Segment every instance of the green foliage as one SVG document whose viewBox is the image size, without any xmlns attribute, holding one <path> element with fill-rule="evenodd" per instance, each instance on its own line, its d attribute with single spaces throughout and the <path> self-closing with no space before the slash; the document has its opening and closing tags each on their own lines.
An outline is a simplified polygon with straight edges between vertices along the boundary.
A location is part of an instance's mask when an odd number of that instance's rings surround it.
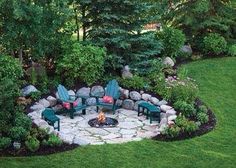
<svg viewBox="0 0 236 168">
<path fill-rule="evenodd" d="M 35 91 L 37 92 L 31 92 L 29 96 L 30 96 L 32 100 L 36 101 L 37 100 L 41 97 L 42 93 L 39 91 Z"/>
<path fill-rule="evenodd" d="M 25 141 L 25 144 L 27 148 L 28 149 L 32 152 L 36 152 L 39 148 L 40 147 L 40 143 L 39 140 L 38 140 L 34 137 L 30 137 L 29 139 Z"/>
<path fill-rule="evenodd" d="M 48 133 L 45 129 L 37 128 L 39 127 L 35 128 L 31 128 L 30 133 L 31 136 L 36 138 L 41 141 L 48 138 Z"/>
<path fill-rule="evenodd" d="M 208 110 L 208 109 L 205 105 L 201 105 L 200 107 L 199 105 L 197 112 L 199 113 L 203 113 L 207 114 Z"/>
<path fill-rule="evenodd" d="M 156 59 L 152 60 L 152 61 L 149 72 L 147 76 L 147 77 L 151 82 L 155 84 L 156 83 L 158 82 L 158 79 L 163 70 L 163 66 L 162 59 Z"/>
<path fill-rule="evenodd" d="M 209 118 L 207 114 L 202 112 L 198 113 L 197 114 L 197 120 L 202 124 L 204 124 L 208 122 L 209 120 Z"/>
<path fill-rule="evenodd" d="M 186 132 L 190 134 L 193 132 L 194 132 L 199 129 L 198 125 L 193 121 L 188 121 L 188 122 L 184 129 L 185 129 Z"/>
<path fill-rule="evenodd" d="M 204 51 L 209 54 L 214 54 L 218 55 L 221 54 L 226 51 L 227 45 L 227 43 L 223 36 L 221 36 L 218 34 L 214 33 L 210 33 L 208 36 L 204 37 L 203 44 L 204 42 Z"/>
<path fill-rule="evenodd" d="M 7 137 L 0 137 L 0 151 L 4 149 L 5 149 L 11 145 L 11 139 Z"/>
<path fill-rule="evenodd" d="M 189 117 L 197 115 L 196 114 L 196 109 L 195 109 L 193 104 L 188 104 L 187 102 L 183 101 L 178 101 L 174 103 L 174 108 L 183 114 L 185 117 Z"/>
<path fill-rule="evenodd" d="M 173 138 L 177 137 L 179 134 L 181 130 L 181 128 L 175 125 L 170 125 L 172 126 L 168 126 L 164 131 L 164 135 L 165 133 L 168 137 Z"/>
<path fill-rule="evenodd" d="M 10 130 L 9 134 L 11 138 L 15 141 L 20 141 L 25 139 L 27 135 L 27 131 L 22 127 L 21 126 L 19 127 L 12 127 Z"/>
<path fill-rule="evenodd" d="M 47 141 L 46 145 L 53 147 L 56 146 L 61 146 L 62 144 L 62 140 L 60 138 L 53 134 L 51 134 L 50 133 L 49 138 Z"/>
<path fill-rule="evenodd" d="M 160 39 L 163 44 L 164 51 L 163 49 L 162 54 L 162 55 L 167 56 L 173 57 L 177 57 L 180 51 L 180 49 L 184 44 L 186 39 L 185 36 L 182 31 L 171 27 L 166 27 L 161 31 L 157 32 L 157 38 Z"/>
<path fill-rule="evenodd" d="M 102 48 L 97 47 L 90 45 L 82 45 L 78 43 L 75 43 L 71 49 L 65 53 L 65 54 L 62 59 L 58 62 L 57 71 L 59 74 L 63 74 L 67 79 L 68 80 L 72 80 L 73 82 L 77 79 L 79 79 L 89 85 L 91 85 L 101 78 L 103 74 L 104 70 L 104 59 L 106 55 L 105 50 Z"/>
<path fill-rule="evenodd" d="M 16 127 L 20 127 L 20 126 L 24 128 L 25 130 L 29 131 L 32 125 L 32 122 L 30 118 L 23 113 L 21 112 L 17 112 L 19 113 L 16 113 L 15 121 L 15 125 Z"/>
<path fill-rule="evenodd" d="M 230 45 L 228 49 L 228 54 L 231 56 L 236 56 L 236 44 L 232 44 L 234 45 Z"/>
<path fill-rule="evenodd" d="M 145 80 L 144 78 L 136 75 L 135 75 L 131 78 L 127 79 L 119 78 L 118 80 L 119 84 L 125 88 L 130 88 L 139 90 L 144 89 L 146 85 Z"/>
<path fill-rule="evenodd" d="M 184 115 L 180 114 L 181 115 L 178 115 L 175 121 L 175 124 L 178 126 L 184 131 L 186 126 L 188 123 L 188 121 Z"/>
</svg>

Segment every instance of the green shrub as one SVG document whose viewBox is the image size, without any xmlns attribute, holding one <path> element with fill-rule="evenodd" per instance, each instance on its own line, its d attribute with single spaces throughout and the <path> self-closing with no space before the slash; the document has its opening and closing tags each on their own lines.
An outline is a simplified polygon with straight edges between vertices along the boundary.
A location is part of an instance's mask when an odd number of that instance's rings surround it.
<svg viewBox="0 0 236 168">
<path fill-rule="evenodd" d="M 15 125 L 16 127 L 20 127 L 20 126 L 24 128 L 25 130 L 29 131 L 32 125 L 32 122 L 30 118 L 23 113 L 22 112 L 18 112 L 17 114 L 16 112 Z"/>
<path fill-rule="evenodd" d="M 146 84 L 144 78 L 136 75 L 135 74 L 132 78 L 128 79 L 119 78 L 118 81 L 120 85 L 126 88 L 130 88 L 140 90 L 140 89 L 144 89 L 144 88 Z"/>
<path fill-rule="evenodd" d="M 79 79 L 89 85 L 91 85 L 101 78 L 104 72 L 104 59 L 106 55 L 106 53 L 104 49 L 90 45 L 82 45 L 78 43 L 73 44 L 73 48 L 66 52 L 61 60 L 58 62 L 57 67 L 57 71 L 59 74 L 63 74 L 67 81 L 70 80 L 70 84 L 71 83 L 75 82 L 76 79 Z"/>
<path fill-rule="evenodd" d="M 204 51 L 209 54 L 214 54 L 218 55 L 221 54 L 226 51 L 227 45 L 227 43 L 223 36 L 220 35 L 215 33 L 210 33 L 208 36 L 204 37 L 203 43 L 204 45 Z"/>
<path fill-rule="evenodd" d="M 53 134 L 51 134 L 50 133 L 49 138 L 47 142 L 47 145 L 52 147 L 55 146 L 61 146 L 62 144 L 62 140 L 60 138 Z"/>
<path fill-rule="evenodd" d="M 164 67 L 163 66 L 162 59 L 156 59 L 152 61 L 150 69 L 147 76 L 148 80 L 152 82 L 152 83 L 156 83 L 158 82 L 158 78 L 162 72 Z"/>
<path fill-rule="evenodd" d="M 37 128 L 31 128 L 30 133 L 31 136 L 35 137 L 39 140 L 41 141 L 48 138 L 48 134 L 46 130 L 45 129 Z"/>
<path fill-rule="evenodd" d="M 231 56 L 236 56 L 236 44 L 232 44 L 234 45 L 230 45 L 228 49 L 228 54 Z"/>
<path fill-rule="evenodd" d="M 198 126 L 194 121 L 188 121 L 188 122 L 184 129 L 186 132 L 190 134 L 195 131 L 198 130 L 199 127 Z"/>
<path fill-rule="evenodd" d="M 168 137 L 173 138 L 178 136 L 181 130 L 181 128 L 175 125 L 171 125 L 173 126 L 169 126 L 165 129 L 164 134 L 166 134 Z"/>
<path fill-rule="evenodd" d="M 207 114 L 205 113 L 201 113 L 203 112 L 197 114 L 197 120 L 202 124 L 204 124 L 208 122 L 209 120 L 209 118 Z"/>
<path fill-rule="evenodd" d="M 186 117 L 188 117 L 195 116 L 196 114 L 196 109 L 195 109 L 193 104 L 189 104 L 186 102 L 182 101 L 178 101 L 174 103 L 174 108 L 180 112 Z"/>
<path fill-rule="evenodd" d="M 208 109 L 205 105 L 201 105 L 200 107 L 199 105 L 197 112 L 200 113 L 205 113 L 205 115 L 208 111 Z"/>
<path fill-rule="evenodd" d="M 11 139 L 7 137 L 0 137 L 0 150 L 1 150 L 5 149 L 11 145 Z"/>
<path fill-rule="evenodd" d="M 163 43 L 163 47 L 164 49 L 162 53 L 164 56 L 168 56 L 175 57 L 177 56 L 179 52 L 181 47 L 183 46 L 186 39 L 185 36 L 182 31 L 171 27 L 165 27 L 163 30 L 163 31 L 158 32 L 157 35 L 158 39 Z"/>
<path fill-rule="evenodd" d="M 29 97 L 30 96 L 32 100 L 36 101 L 41 98 L 42 93 L 40 91 L 37 91 L 35 92 L 30 93 Z"/>
<path fill-rule="evenodd" d="M 10 129 L 10 133 L 9 133 L 11 138 L 16 141 L 20 141 L 25 139 L 27 135 L 27 131 L 22 127 L 13 127 Z"/>
<path fill-rule="evenodd" d="M 181 115 L 178 115 L 175 121 L 176 125 L 179 126 L 184 132 L 184 129 L 188 123 L 188 121 L 184 115 L 180 114 Z"/>
<path fill-rule="evenodd" d="M 25 144 L 27 148 L 28 149 L 32 152 L 34 152 L 38 150 L 40 146 L 40 144 L 39 140 L 38 140 L 34 137 L 30 137 L 26 142 L 25 140 Z"/>
</svg>

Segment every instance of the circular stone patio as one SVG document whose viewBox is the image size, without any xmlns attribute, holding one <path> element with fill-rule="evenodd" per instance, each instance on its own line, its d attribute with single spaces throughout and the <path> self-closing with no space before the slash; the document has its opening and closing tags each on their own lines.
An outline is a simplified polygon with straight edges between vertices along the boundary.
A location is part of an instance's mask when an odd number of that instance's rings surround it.
<svg viewBox="0 0 236 168">
<path fill-rule="evenodd" d="M 137 116 L 137 111 L 122 109 L 118 109 L 114 115 L 110 112 L 105 112 L 106 117 L 111 117 L 117 119 L 119 123 L 116 127 L 108 128 L 98 128 L 92 127 L 87 123 L 91 119 L 97 117 L 98 114 L 95 107 L 89 107 L 86 111 L 86 115 L 79 114 L 74 116 L 74 119 L 70 119 L 68 115 L 62 116 L 64 115 L 58 115 L 61 121 L 61 129 L 58 133 L 59 137 L 64 141 L 71 144 L 87 145 L 89 144 L 93 145 L 111 143 L 122 143 L 132 141 L 138 141 L 144 138 L 151 138 L 159 134 L 158 129 L 158 122 L 154 121 L 150 125 L 150 121 L 143 116 Z"/>
</svg>

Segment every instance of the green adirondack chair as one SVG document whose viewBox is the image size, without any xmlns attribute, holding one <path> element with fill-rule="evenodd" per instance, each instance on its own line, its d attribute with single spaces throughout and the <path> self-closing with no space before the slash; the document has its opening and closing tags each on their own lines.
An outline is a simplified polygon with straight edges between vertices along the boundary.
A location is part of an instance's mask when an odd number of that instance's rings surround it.
<svg viewBox="0 0 236 168">
<path fill-rule="evenodd" d="M 94 96 L 96 99 L 97 113 L 99 109 L 99 106 L 109 109 L 111 109 L 113 112 L 114 115 L 115 111 L 118 107 L 117 105 L 116 107 L 116 102 L 118 98 L 119 100 L 120 94 L 118 82 L 114 79 L 110 81 L 109 82 L 106 87 L 105 92 L 105 96 L 109 96 L 113 98 L 113 103 L 105 103 L 101 101 L 99 101 L 99 97 L 95 95 L 91 95 Z"/>
<path fill-rule="evenodd" d="M 58 87 L 57 87 L 59 99 L 63 104 L 63 102 L 68 103 L 70 103 L 70 107 L 72 108 L 68 109 L 64 109 L 64 111 L 70 114 L 70 118 L 73 119 L 74 117 L 74 113 L 78 111 L 81 111 L 82 109 L 82 114 L 86 115 L 86 109 L 87 105 L 84 103 L 85 101 L 82 97 L 82 104 L 78 104 L 75 108 L 73 105 L 74 100 L 75 102 L 76 97 L 68 94 L 68 90 L 62 85 L 60 83 Z"/>
</svg>

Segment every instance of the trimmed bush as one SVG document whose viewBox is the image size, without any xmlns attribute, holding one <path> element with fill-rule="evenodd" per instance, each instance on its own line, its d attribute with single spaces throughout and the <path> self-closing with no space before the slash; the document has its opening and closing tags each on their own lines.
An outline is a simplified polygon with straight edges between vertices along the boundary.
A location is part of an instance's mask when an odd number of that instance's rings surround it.
<svg viewBox="0 0 236 168">
<path fill-rule="evenodd" d="M 144 88 L 146 84 L 144 78 L 140 77 L 141 76 L 134 75 L 132 78 L 128 79 L 119 78 L 118 81 L 120 85 L 126 88 L 130 88 L 139 90 Z"/>
<path fill-rule="evenodd" d="M 172 125 L 170 126 L 169 126 L 165 129 L 164 134 L 166 134 L 168 137 L 173 138 L 178 136 L 181 130 L 181 128 L 176 125 Z"/>
<path fill-rule="evenodd" d="M 51 134 L 50 133 L 49 138 L 47 142 L 47 145 L 52 147 L 57 146 L 61 146 L 62 144 L 62 140 L 60 138 L 53 134 Z"/>
<path fill-rule="evenodd" d="M 5 149 L 11 145 L 11 139 L 7 137 L 1 137 L 0 140 L 0 150 L 1 150 Z"/>
<path fill-rule="evenodd" d="M 189 104 L 183 101 L 178 101 L 174 103 L 174 108 L 180 112 L 186 117 L 188 117 L 195 116 L 196 114 L 196 109 L 195 109 L 193 104 Z"/>
<path fill-rule="evenodd" d="M 205 113 L 205 115 L 208 111 L 208 109 L 205 105 L 201 105 L 200 107 L 199 105 L 197 112 L 200 113 Z"/>
<path fill-rule="evenodd" d="M 228 49 L 228 54 L 231 56 L 236 56 L 236 44 L 232 44 L 234 45 L 230 45 Z"/>
<path fill-rule="evenodd" d="M 158 32 L 157 35 L 158 39 L 163 43 L 163 49 L 164 49 L 162 53 L 165 56 L 177 57 L 179 53 L 180 49 L 184 44 L 186 40 L 186 38 L 182 31 L 171 27 L 165 27 L 163 30 L 163 31 Z"/>
<path fill-rule="evenodd" d="M 225 52 L 227 47 L 227 43 L 224 37 L 218 34 L 214 33 L 210 33 L 208 36 L 204 37 L 203 43 L 204 45 L 204 51 L 208 54 L 213 54 L 217 55 L 221 54 Z"/>
<path fill-rule="evenodd" d="M 188 122 L 184 129 L 187 133 L 191 134 L 191 133 L 196 131 L 196 129 L 197 131 L 199 127 L 198 126 L 194 121 L 188 121 Z"/>
<path fill-rule="evenodd" d="M 203 112 L 197 114 L 197 120 L 202 124 L 204 124 L 208 122 L 209 120 L 209 118 L 207 114 L 205 113 L 201 113 Z"/>
<path fill-rule="evenodd" d="M 9 133 L 11 138 L 16 141 L 20 141 L 25 139 L 27 135 L 27 131 L 22 127 L 13 127 L 10 129 L 10 133 Z"/>
<path fill-rule="evenodd" d="M 34 137 L 30 137 L 26 142 L 25 140 L 25 144 L 27 148 L 28 149 L 32 152 L 34 152 L 38 150 L 40 146 L 40 144 L 39 140 L 38 140 Z"/>
<path fill-rule="evenodd" d="M 16 112 L 15 125 L 16 127 L 20 127 L 20 126 L 24 128 L 25 130 L 29 131 L 32 125 L 32 122 L 30 118 L 23 113 L 19 112 L 17 114 Z"/>
</svg>

